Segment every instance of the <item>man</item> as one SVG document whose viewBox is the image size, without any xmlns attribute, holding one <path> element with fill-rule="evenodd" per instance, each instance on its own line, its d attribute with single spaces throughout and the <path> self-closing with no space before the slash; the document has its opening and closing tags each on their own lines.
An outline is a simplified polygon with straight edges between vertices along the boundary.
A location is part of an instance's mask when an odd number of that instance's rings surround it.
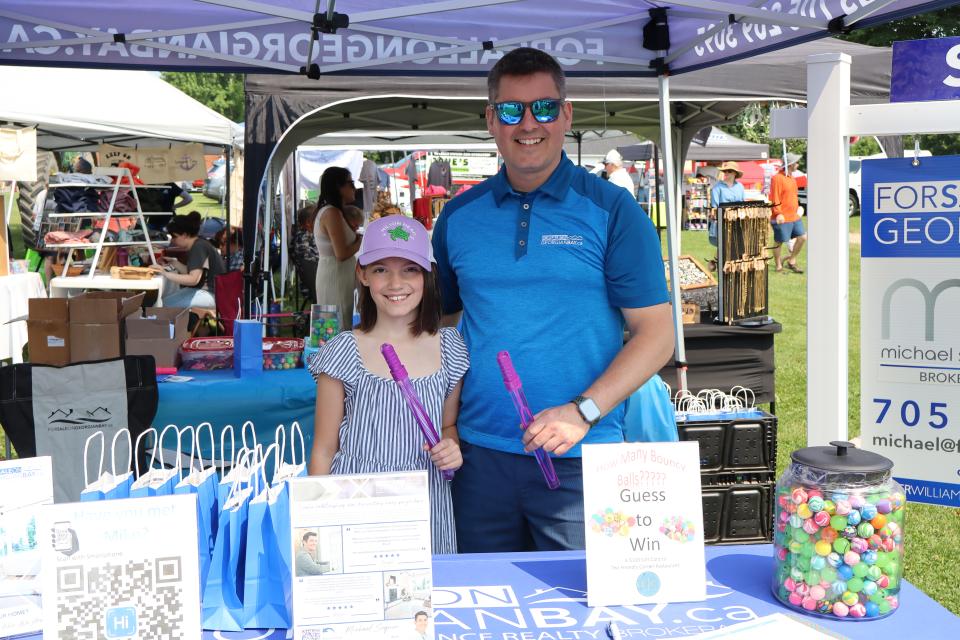
<svg viewBox="0 0 960 640">
<path fill-rule="evenodd" d="M 537 49 L 519 48 L 504 55 L 488 75 L 487 124 L 504 162 L 499 173 L 446 204 L 433 236 L 446 324 L 456 323 L 462 311 L 461 329 L 471 354 L 471 367 L 464 380 L 458 426 L 464 465 L 457 473 L 452 487 L 460 553 L 583 548 L 584 542 L 580 443 L 622 442 L 623 401 L 661 367 L 672 352 L 673 336 L 660 246 L 652 224 L 629 194 L 575 166 L 561 150 L 572 121 L 572 104 L 566 101 L 564 74 L 554 58 Z M 496 357 L 500 350 L 509 351 L 536 417 L 521 439 L 517 415 L 504 388 Z M 531 454 L 539 446 L 551 453 L 561 488 L 550 492 Z M 624 322 L 633 337 L 623 344 Z"/>
<path fill-rule="evenodd" d="M 301 550 L 297 553 L 295 561 L 295 575 L 299 577 L 321 575 L 330 571 L 329 562 L 316 562 L 317 537 L 317 533 L 309 531 L 303 534 Z"/>
<path fill-rule="evenodd" d="M 804 273 L 796 263 L 796 259 L 805 243 L 806 237 L 804 226 L 799 213 L 798 186 L 793 174 L 797 169 L 800 155 L 788 153 L 785 159 L 787 165 L 786 172 L 782 170 L 772 177 L 769 196 L 773 205 L 771 222 L 776 244 L 773 250 L 776 272 L 782 272 L 784 264 L 787 268 L 796 273 Z M 794 239 L 793 247 L 787 260 L 783 262 L 781 256 L 781 244 Z"/>
<path fill-rule="evenodd" d="M 424 640 L 427 638 L 428 614 L 424 611 L 420 610 L 415 615 L 415 629 L 411 636 L 411 640 Z"/>
<path fill-rule="evenodd" d="M 623 166 L 623 156 L 615 149 L 611 149 L 606 155 L 604 159 L 604 165 L 608 181 L 625 189 L 634 197 L 634 184 L 627 171 Z"/>
</svg>

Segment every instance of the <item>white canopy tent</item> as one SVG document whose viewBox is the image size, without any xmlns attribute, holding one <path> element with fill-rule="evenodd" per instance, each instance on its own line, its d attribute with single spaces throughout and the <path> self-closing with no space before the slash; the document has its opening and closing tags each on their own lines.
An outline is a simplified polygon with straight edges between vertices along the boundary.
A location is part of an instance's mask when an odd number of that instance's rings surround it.
<svg viewBox="0 0 960 640">
<path fill-rule="evenodd" d="M 222 152 L 224 147 L 242 143 L 242 130 L 238 125 L 177 89 L 152 72 L 103 69 L 73 69 L 0 66 L 0 86 L 5 87 L 0 103 L 0 121 L 25 126 L 36 125 L 38 132 L 38 148 L 48 151 L 75 150 L 94 150 L 102 143 L 130 146 L 162 146 L 174 141 L 204 143 L 210 152 Z"/>
</svg>

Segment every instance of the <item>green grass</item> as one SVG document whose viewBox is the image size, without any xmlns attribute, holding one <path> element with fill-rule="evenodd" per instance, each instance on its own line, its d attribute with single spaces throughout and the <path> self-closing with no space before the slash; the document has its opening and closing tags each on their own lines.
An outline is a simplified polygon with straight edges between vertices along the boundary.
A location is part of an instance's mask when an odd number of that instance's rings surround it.
<svg viewBox="0 0 960 640">
<path fill-rule="evenodd" d="M 807 383 L 806 360 L 806 324 L 807 276 L 786 271 L 778 274 L 771 269 L 769 286 L 771 315 L 783 325 L 783 331 L 775 337 L 776 408 L 778 419 L 778 441 L 777 474 L 781 474 L 789 462 L 790 452 L 806 446 L 806 395 Z M 952 574 L 952 565 L 944 555 L 953 551 L 957 542 L 956 532 L 960 527 L 960 510 L 915 503 L 910 503 L 907 513 L 905 578 L 954 613 L 960 615 L 960 583 Z M 860 434 L 860 244 L 851 244 L 849 268 L 849 358 L 848 378 L 849 392 L 849 438 Z M 703 231 L 682 232 L 680 253 L 695 255 L 705 263 L 715 252 Z M 851 218 L 849 231 L 859 233 L 859 218 Z M 806 246 L 799 257 L 799 262 L 805 269 L 807 252 Z M 944 546 L 945 536 L 953 536 L 953 544 Z"/>
</svg>

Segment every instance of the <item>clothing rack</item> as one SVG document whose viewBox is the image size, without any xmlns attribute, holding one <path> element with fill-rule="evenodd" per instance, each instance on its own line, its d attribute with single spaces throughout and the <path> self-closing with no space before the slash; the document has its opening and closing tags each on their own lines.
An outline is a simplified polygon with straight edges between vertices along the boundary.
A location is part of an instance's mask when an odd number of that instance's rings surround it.
<svg viewBox="0 0 960 640">
<path fill-rule="evenodd" d="M 718 256 L 720 279 L 718 294 L 720 321 L 725 324 L 733 324 L 765 317 L 768 313 L 768 257 L 767 249 L 772 232 L 770 224 L 772 205 L 758 201 L 725 203 L 718 209 Z"/>
</svg>

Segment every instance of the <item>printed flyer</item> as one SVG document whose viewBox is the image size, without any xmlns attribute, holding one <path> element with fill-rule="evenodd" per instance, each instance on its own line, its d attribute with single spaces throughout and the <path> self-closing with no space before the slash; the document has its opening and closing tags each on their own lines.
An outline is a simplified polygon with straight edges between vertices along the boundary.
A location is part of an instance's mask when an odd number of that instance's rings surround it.
<svg viewBox="0 0 960 640">
<path fill-rule="evenodd" d="M 433 639 L 432 575 L 428 478 L 426 471 L 413 472 L 297 478 L 290 481 L 290 508 L 294 565 L 293 596 L 294 640 L 347 640 L 361 638 L 368 640 Z"/>
<path fill-rule="evenodd" d="M 7 638 L 38 632 L 42 629 L 41 584 L 41 556 L 36 518 L 41 505 L 53 504 L 52 458 L 44 456 L 0 462 L 0 637 Z"/>
<path fill-rule="evenodd" d="M 43 507 L 37 519 L 43 567 L 43 631 L 46 638 L 89 637 L 104 638 L 175 638 L 185 640 L 199 640 L 201 636 L 196 496 L 191 494 L 93 502 L 60 504 Z"/>
<path fill-rule="evenodd" d="M 615 605 L 701 601 L 706 597 L 705 564 L 698 442 L 587 444 L 583 448 L 583 464 L 588 603 L 591 607 Z"/>
</svg>

